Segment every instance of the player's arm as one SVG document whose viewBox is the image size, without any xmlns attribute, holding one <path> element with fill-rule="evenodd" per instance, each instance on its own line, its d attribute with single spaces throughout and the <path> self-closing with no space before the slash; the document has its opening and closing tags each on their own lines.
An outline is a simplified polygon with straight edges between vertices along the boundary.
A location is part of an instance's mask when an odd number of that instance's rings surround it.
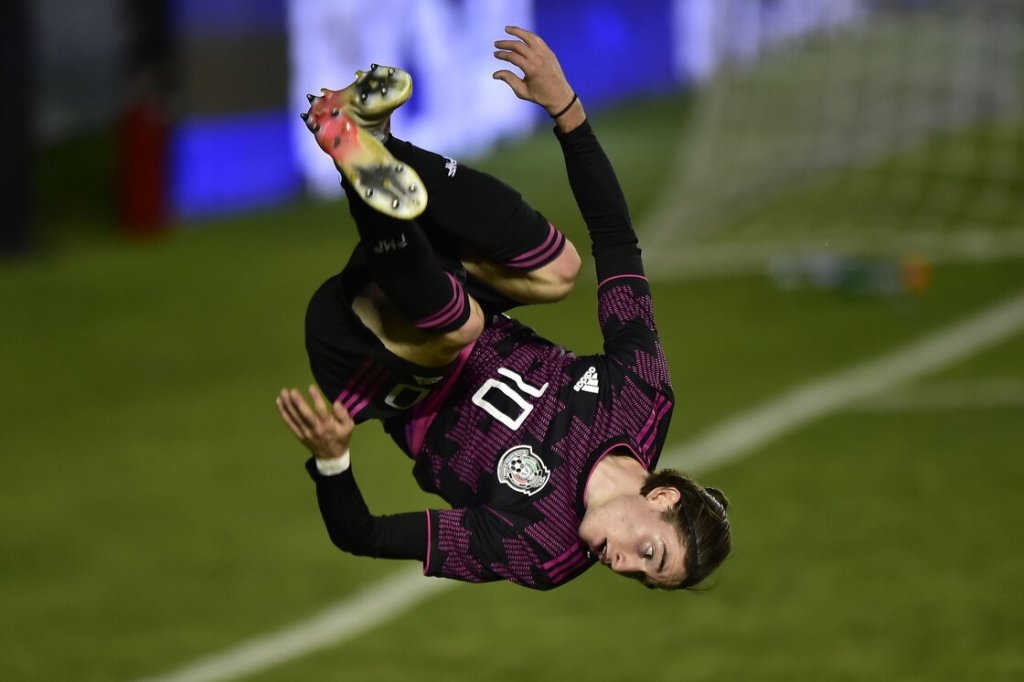
<svg viewBox="0 0 1024 682">
<path fill-rule="evenodd" d="M 499 70 L 493 76 L 506 82 L 518 97 L 541 105 L 555 120 L 555 132 L 562 149 L 570 186 L 589 233 L 598 278 L 599 316 L 607 355 L 624 365 L 632 365 L 638 349 L 658 355 L 660 361 L 636 369 L 643 379 L 664 393 L 671 392 L 668 372 L 657 336 L 649 285 L 644 273 L 640 250 L 625 198 L 611 163 L 594 134 L 581 103 L 566 79 L 555 55 L 539 36 L 517 27 L 506 27 L 507 32 L 517 39 L 497 41 L 495 55 L 523 70 L 522 78 L 507 70 Z"/>
<path fill-rule="evenodd" d="M 353 555 L 392 559 L 413 559 L 424 562 L 427 554 L 427 517 L 425 512 L 415 512 L 384 516 L 375 516 L 371 514 L 357 485 L 351 467 L 340 473 L 325 473 L 318 465 L 319 460 L 311 457 L 306 464 L 307 470 L 315 483 L 319 510 L 331 541 L 338 548 Z"/>
<path fill-rule="evenodd" d="M 425 560 L 427 552 L 427 515 L 421 512 L 378 517 L 371 514 L 359 489 L 351 468 L 349 448 L 354 422 L 343 405 L 336 401 L 329 409 L 319 389 L 311 385 L 309 390 L 313 405 L 309 405 L 300 392 L 294 389 L 283 389 L 277 399 L 278 410 L 286 424 L 296 437 L 314 456 L 305 465 L 316 484 L 318 504 L 326 527 L 333 543 L 342 550 L 357 555 L 384 558 Z"/>
<path fill-rule="evenodd" d="M 599 283 L 624 275 L 643 275 L 642 261 L 624 195 L 609 161 L 587 121 L 582 104 L 567 81 L 555 55 L 540 36 L 511 25 L 505 30 L 517 39 L 496 41 L 496 57 L 512 64 L 523 71 L 522 79 L 509 70 L 498 70 L 493 76 L 507 83 L 517 96 L 540 105 L 555 119 L 557 136 L 563 150 L 570 186 L 590 234 Z"/>
</svg>

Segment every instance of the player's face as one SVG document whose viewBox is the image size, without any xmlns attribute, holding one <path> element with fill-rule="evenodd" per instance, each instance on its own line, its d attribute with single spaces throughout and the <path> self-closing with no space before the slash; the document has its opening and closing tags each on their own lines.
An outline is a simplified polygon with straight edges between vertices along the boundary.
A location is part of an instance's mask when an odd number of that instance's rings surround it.
<svg viewBox="0 0 1024 682">
<path fill-rule="evenodd" d="M 651 586 L 668 586 L 678 584 L 685 576 L 685 550 L 679 533 L 674 524 L 663 518 L 663 513 L 679 500 L 679 492 L 673 488 L 656 488 L 646 498 L 638 494 L 616 497 L 598 506 L 588 508 L 579 530 L 580 536 L 590 549 L 592 556 L 618 573 L 636 578 Z"/>
</svg>

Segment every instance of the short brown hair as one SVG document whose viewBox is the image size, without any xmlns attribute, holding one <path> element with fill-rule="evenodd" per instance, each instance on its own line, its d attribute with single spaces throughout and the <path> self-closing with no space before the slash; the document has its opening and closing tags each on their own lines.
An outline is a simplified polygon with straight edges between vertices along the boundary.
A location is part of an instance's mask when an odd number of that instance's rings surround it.
<svg viewBox="0 0 1024 682">
<path fill-rule="evenodd" d="M 731 551 L 731 531 L 727 512 L 729 501 L 722 492 L 715 488 L 701 486 L 693 479 L 671 468 L 648 474 L 640 493 L 645 496 L 658 487 L 672 487 L 680 492 L 680 501 L 665 513 L 666 519 L 675 525 L 686 549 L 686 559 L 687 575 L 681 583 L 669 589 L 685 589 L 693 587 L 704 580 L 727 558 Z"/>
</svg>

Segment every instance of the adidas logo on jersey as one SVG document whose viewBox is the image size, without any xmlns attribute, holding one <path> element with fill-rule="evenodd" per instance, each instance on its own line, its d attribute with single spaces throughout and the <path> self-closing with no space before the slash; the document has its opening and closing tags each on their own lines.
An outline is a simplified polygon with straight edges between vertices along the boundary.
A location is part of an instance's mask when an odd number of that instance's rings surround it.
<svg viewBox="0 0 1024 682">
<path fill-rule="evenodd" d="M 582 377 L 574 384 L 574 391 L 578 392 L 582 391 L 595 394 L 599 392 L 599 384 L 596 367 L 591 366 L 586 371 Z"/>
</svg>

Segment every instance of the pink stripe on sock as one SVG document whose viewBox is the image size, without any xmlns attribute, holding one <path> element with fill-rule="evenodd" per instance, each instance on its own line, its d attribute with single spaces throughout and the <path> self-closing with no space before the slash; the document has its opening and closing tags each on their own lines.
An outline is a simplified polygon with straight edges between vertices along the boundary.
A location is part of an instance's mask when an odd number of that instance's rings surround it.
<svg viewBox="0 0 1024 682">
<path fill-rule="evenodd" d="M 506 266 L 518 269 L 529 269 L 550 261 L 564 248 L 565 236 L 549 223 L 549 235 L 543 244 L 527 252 L 505 262 Z"/>
<path fill-rule="evenodd" d="M 443 327 L 450 324 L 464 314 L 466 301 L 463 289 L 456 279 L 450 273 L 445 273 L 451 282 L 453 293 L 452 298 L 446 306 L 436 313 L 413 323 L 418 329 L 428 330 Z"/>
<path fill-rule="evenodd" d="M 551 245 L 556 239 L 559 234 L 549 222 L 549 232 L 542 244 L 509 260 L 508 263 L 515 263 L 519 261 L 531 259 L 539 253 L 545 252 L 550 249 Z"/>
</svg>

